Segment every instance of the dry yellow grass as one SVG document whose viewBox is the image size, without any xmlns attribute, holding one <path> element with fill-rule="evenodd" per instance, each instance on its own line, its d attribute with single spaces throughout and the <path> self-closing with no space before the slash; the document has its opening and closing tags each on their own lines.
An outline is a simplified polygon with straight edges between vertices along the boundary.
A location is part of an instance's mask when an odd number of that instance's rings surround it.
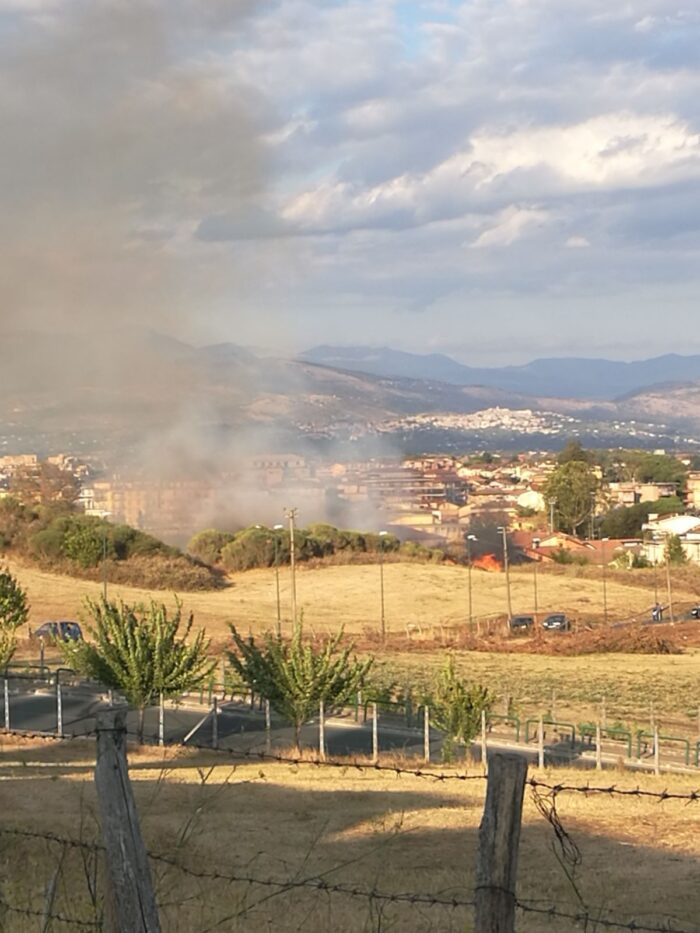
<svg viewBox="0 0 700 933">
<path fill-rule="evenodd" d="M 468 614 L 467 570 L 460 566 L 404 563 L 387 563 L 384 568 L 386 625 L 389 631 L 406 633 L 406 625 L 424 627 L 451 625 L 466 621 Z M 342 624 L 351 634 L 378 627 L 380 612 L 379 567 L 371 565 L 331 566 L 313 569 L 301 566 L 297 573 L 298 604 L 306 623 L 318 631 L 335 630 Z M 183 594 L 185 609 L 194 611 L 197 624 L 205 627 L 213 637 L 225 636 L 230 622 L 245 630 L 259 630 L 273 626 L 277 615 L 274 570 L 256 570 L 234 575 L 227 590 Z M 11 568 L 28 592 L 31 605 L 31 625 L 49 618 L 76 618 L 85 596 L 98 597 L 102 589 L 98 583 L 47 573 L 11 562 Z M 539 609 L 603 618 L 602 579 L 576 575 L 573 569 L 569 572 L 538 573 Z M 639 586 L 633 574 L 607 580 L 607 598 L 610 618 L 626 618 L 637 613 L 646 616 L 653 599 L 648 586 Z M 474 615 L 480 618 L 506 613 L 505 574 L 474 570 L 472 575 Z M 532 570 L 516 567 L 511 574 L 513 612 L 532 612 L 534 595 Z M 173 599 L 169 594 L 122 586 L 110 586 L 110 595 L 129 601 Z M 280 574 L 283 617 L 290 618 L 290 575 L 287 567 Z M 694 593 L 679 586 L 675 596 L 680 604 L 694 602 Z"/>
<path fill-rule="evenodd" d="M 279 879 L 317 878 L 385 892 L 416 892 L 469 899 L 472 895 L 476 836 L 483 806 L 484 782 L 437 782 L 406 776 L 276 764 L 245 764 L 234 769 L 212 753 L 167 753 L 163 759 L 152 749 L 130 754 L 133 782 L 148 847 L 196 870 Z M 558 813 L 582 853 L 575 880 L 585 905 L 652 924 L 672 915 L 677 925 L 692 930 L 700 910 L 697 867 L 700 850 L 700 805 L 562 794 Z M 205 930 L 346 931 L 470 931 L 470 910 L 387 904 L 299 889 L 288 891 L 186 877 L 175 869 L 154 862 L 154 872 L 166 933 L 198 933 Z M 4 814 L 1 826 L 96 838 L 91 744 L 52 747 L 0 740 L 0 805 Z M 553 834 L 527 793 L 517 894 L 522 899 L 575 911 L 581 906 L 552 850 Z M 62 851 L 59 845 L 0 836 L 4 898 L 17 906 L 41 906 L 45 882 L 51 877 Z M 90 917 L 83 872 L 75 852 L 67 852 L 54 910 L 73 916 Z M 692 779 L 614 774 L 617 786 L 688 791 L 695 788 Z M 574 924 L 521 914 L 517 928 L 524 933 L 572 929 Z M 46 769 L 14 764 L 23 759 L 83 763 L 86 771 L 46 773 Z M 37 921 L 7 914 L 3 929 L 22 932 L 38 929 Z M 557 771 L 539 778 L 583 784 L 582 771 Z M 608 774 L 596 782 L 612 783 Z"/>
</svg>

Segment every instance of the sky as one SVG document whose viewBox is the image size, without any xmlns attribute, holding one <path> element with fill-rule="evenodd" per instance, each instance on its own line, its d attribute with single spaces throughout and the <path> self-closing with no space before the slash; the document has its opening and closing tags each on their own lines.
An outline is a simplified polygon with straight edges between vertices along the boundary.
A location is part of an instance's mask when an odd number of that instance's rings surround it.
<svg viewBox="0 0 700 933">
<path fill-rule="evenodd" d="M 384 345 L 415 352 L 445 352 L 470 365 L 505 365 L 553 355 L 638 359 L 668 352 L 700 353 L 697 300 L 700 277 L 700 5 L 666 0 L 425 0 L 276 0 L 0 0 L 0 181 L 4 204 L 0 220 L 0 327 L 75 328 L 151 327 L 200 343 L 225 340 L 288 354 L 322 343 Z"/>
</svg>

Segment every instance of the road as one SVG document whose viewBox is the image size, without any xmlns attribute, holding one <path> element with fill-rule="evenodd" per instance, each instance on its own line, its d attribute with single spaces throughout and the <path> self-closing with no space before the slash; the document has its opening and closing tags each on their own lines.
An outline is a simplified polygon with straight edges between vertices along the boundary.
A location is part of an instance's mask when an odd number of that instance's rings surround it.
<svg viewBox="0 0 700 933">
<path fill-rule="evenodd" d="M 15 731 L 56 734 L 58 724 L 56 688 L 43 681 L 13 678 L 10 682 L 10 728 Z M 239 701 L 220 703 L 217 719 L 218 746 L 247 752 L 264 751 L 267 747 L 264 714 Z M 189 736 L 190 745 L 209 747 L 214 744 L 213 717 L 206 706 L 189 700 L 187 704 L 168 704 L 165 711 L 164 739 L 166 744 L 180 744 Z M 96 712 L 109 707 L 108 696 L 98 685 L 86 685 L 62 687 L 62 722 L 64 735 L 92 734 L 96 728 Z M 329 716 L 325 728 L 326 753 L 331 757 L 370 757 L 372 753 L 372 722 L 355 721 L 353 712 L 340 716 Z M 397 753 L 422 760 L 424 752 L 422 727 L 407 728 L 402 716 L 395 713 L 380 714 L 378 725 L 379 753 Z M 572 745 L 569 738 L 552 734 L 545 738 L 545 763 L 587 768 L 595 767 L 595 746 L 578 741 Z M 488 750 L 521 754 L 535 762 L 538 756 L 536 743 L 516 742 L 514 738 L 497 728 L 488 736 Z M 293 732 L 289 726 L 273 715 L 271 723 L 270 745 L 273 749 L 287 749 L 293 742 Z M 626 751 L 619 742 L 603 741 L 601 758 L 605 767 L 618 766 Z M 303 726 L 301 738 L 302 747 L 317 750 L 319 746 L 319 723 L 313 720 Z M 148 742 L 157 742 L 159 712 L 156 707 L 146 711 L 143 735 Z M 682 756 L 671 750 L 664 750 L 663 770 L 685 770 Z M 653 769 L 652 755 L 648 752 L 642 760 L 627 759 L 626 766 L 638 770 Z M 441 760 L 441 734 L 431 729 L 431 758 Z M 137 713 L 130 710 L 127 719 L 128 733 L 135 736 L 138 728 Z M 481 744 L 476 741 L 470 750 L 472 758 L 479 760 Z M 0 690 L 0 724 L 5 722 L 4 699 Z M 456 759 L 464 758 L 464 749 L 457 750 Z"/>
</svg>

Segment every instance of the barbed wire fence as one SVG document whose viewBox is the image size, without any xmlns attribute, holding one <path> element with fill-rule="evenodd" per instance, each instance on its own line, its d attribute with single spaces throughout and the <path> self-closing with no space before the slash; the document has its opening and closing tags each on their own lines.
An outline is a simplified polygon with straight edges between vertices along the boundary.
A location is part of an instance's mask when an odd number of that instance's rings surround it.
<svg viewBox="0 0 700 933">
<path fill-rule="evenodd" d="M 404 906 L 457 912 L 467 917 L 477 904 L 474 896 L 413 891 L 387 891 L 380 888 L 333 881 L 315 876 L 284 878 L 250 871 L 217 869 L 188 865 L 167 852 L 150 852 L 148 856 L 150 862 L 197 881 L 211 883 L 215 888 L 237 886 L 264 892 L 265 899 L 300 891 L 329 898 L 342 897 L 367 905 Z M 609 799 L 642 799 L 659 802 L 677 801 L 691 805 L 700 801 L 700 790 L 685 792 L 671 790 L 655 791 L 639 787 L 620 787 L 614 784 L 556 783 L 529 776 L 525 783 L 538 809 L 553 831 L 552 846 L 559 854 L 561 864 L 571 871 L 580 863 L 580 851 L 563 824 L 556 805 L 563 795 L 603 796 Z M 405 776 L 440 783 L 446 782 L 483 784 L 487 779 L 483 773 L 469 774 L 456 771 L 406 767 L 402 765 L 346 759 L 321 759 L 295 754 L 273 753 L 255 749 L 244 750 L 179 744 L 177 751 L 208 759 L 282 764 L 294 768 L 336 769 L 345 772 L 373 772 L 401 778 Z M 698 926 L 685 926 L 673 916 L 652 922 L 616 916 L 603 906 L 586 904 L 581 896 L 578 906 L 558 903 L 547 904 L 515 896 L 514 892 L 507 892 L 518 915 L 551 920 L 560 929 L 565 921 L 571 928 L 628 930 L 643 933 L 697 933 Z M 11 931 L 10 917 L 41 921 L 40 930 L 52 929 L 51 924 L 78 929 L 106 929 L 103 911 L 92 904 L 93 916 L 79 916 L 67 910 L 12 900 L 0 885 L 0 917 L 5 917 L 5 928 Z M 55 833 L 0 826 L 0 836 L 56 845 L 62 849 L 85 851 L 104 856 L 104 845 L 94 840 L 75 839 Z M 67 734 L 58 740 L 43 733 L 16 733 L 50 742 L 69 742 L 95 738 L 96 732 L 73 737 Z M 250 912 L 257 902 L 243 903 L 238 907 L 238 916 Z"/>
</svg>

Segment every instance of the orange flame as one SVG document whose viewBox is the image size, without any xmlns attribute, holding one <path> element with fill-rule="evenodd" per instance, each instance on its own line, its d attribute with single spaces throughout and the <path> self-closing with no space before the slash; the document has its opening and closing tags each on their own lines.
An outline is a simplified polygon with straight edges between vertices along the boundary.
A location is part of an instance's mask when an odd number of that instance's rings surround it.
<svg viewBox="0 0 700 933">
<path fill-rule="evenodd" d="M 498 560 L 495 555 L 491 553 L 487 553 L 473 560 L 473 567 L 490 572 L 500 572 L 502 568 L 501 564 Z"/>
</svg>

